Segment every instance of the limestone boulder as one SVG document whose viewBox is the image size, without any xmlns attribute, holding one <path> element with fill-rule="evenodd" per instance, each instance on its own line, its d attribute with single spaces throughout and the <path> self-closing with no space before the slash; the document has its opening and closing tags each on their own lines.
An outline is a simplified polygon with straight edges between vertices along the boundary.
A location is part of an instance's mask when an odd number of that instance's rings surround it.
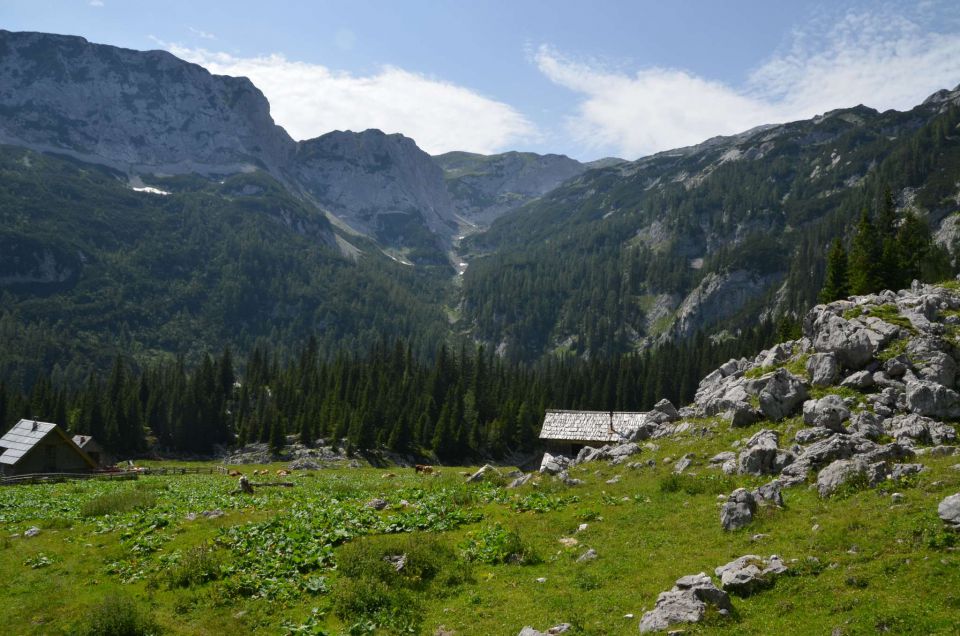
<svg viewBox="0 0 960 636">
<path fill-rule="evenodd" d="M 846 432 L 842 423 L 849 419 L 850 413 L 842 398 L 834 394 L 829 394 L 817 400 L 809 400 L 803 403 L 803 420 L 808 426 L 823 427 L 835 432 Z"/>
<path fill-rule="evenodd" d="M 699 622 L 705 617 L 708 607 L 712 607 L 722 614 L 727 614 L 733 609 L 728 594 L 716 586 L 708 575 L 701 573 L 680 578 L 671 590 L 660 594 L 653 609 L 642 616 L 639 628 L 640 633 L 647 633 L 665 630 L 674 625 Z"/>
<path fill-rule="evenodd" d="M 716 576 L 720 579 L 723 590 L 732 594 L 743 597 L 749 596 L 755 592 L 772 586 L 777 576 L 787 572 L 787 567 L 779 556 L 775 555 L 765 558 L 755 555 L 745 555 L 733 561 L 715 569 Z"/>
<path fill-rule="evenodd" d="M 785 369 L 781 368 L 773 372 L 765 387 L 759 394 L 760 411 L 766 417 L 776 422 L 794 414 L 807 398 L 808 394 L 806 384 L 803 379 L 796 376 Z"/>
<path fill-rule="evenodd" d="M 757 509 L 757 504 L 754 495 L 749 491 L 743 488 L 740 488 L 732 492 L 721 508 L 720 515 L 721 524 L 725 531 L 736 530 L 746 526 L 752 521 Z"/>
</svg>

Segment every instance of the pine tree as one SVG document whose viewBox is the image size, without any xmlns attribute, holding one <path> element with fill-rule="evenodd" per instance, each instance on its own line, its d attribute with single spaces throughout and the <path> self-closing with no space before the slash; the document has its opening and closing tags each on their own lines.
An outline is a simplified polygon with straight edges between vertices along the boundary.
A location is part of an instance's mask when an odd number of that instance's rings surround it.
<svg viewBox="0 0 960 636">
<path fill-rule="evenodd" d="M 840 238 L 836 238 L 828 254 L 826 275 L 824 283 L 819 296 L 820 301 L 826 303 L 849 296 L 848 271 L 848 260 L 846 251 Z"/>
<path fill-rule="evenodd" d="M 881 272 L 881 250 L 876 229 L 870 217 L 869 211 L 864 208 L 857 226 L 856 232 L 853 238 L 848 259 L 848 280 L 851 293 L 857 295 L 872 293 L 880 290 L 882 285 Z"/>
</svg>

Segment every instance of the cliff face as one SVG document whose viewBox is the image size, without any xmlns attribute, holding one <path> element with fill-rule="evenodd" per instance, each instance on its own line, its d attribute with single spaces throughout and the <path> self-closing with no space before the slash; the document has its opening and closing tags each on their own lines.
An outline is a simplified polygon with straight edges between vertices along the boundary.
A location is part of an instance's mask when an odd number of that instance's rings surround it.
<svg viewBox="0 0 960 636">
<path fill-rule="evenodd" d="M 446 183 L 459 213 L 474 225 L 487 226 L 501 216 L 552 190 L 565 181 L 585 172 L 591 166 L 562 155 L 511 152 L 490 156 L 464 152 L 452 152 L 434 157 L 435 162 L 443 169 Z"/>
<path fill-rule="evenodd" d="M 185 62 L 164 51 L 143 52 L 90 43 L 80 37 L 0 31 L 0 142 L 42 150 L 52 150 L 130 172 L 199 173 L 228 173 L 259 167 L 274 171 L 293 153 L 294 143 L 283 129 L 273 123 L 266 98 L 248 79 L 212 75 L 202 67 Z"/>
<path fill-rule="evenodd" d="M 398 134 L 387 135 L 378 130 L 369 130 L 359 133 L 337 131 L 300 143 L 287 171 L 291 179 L 315 202 L 355 230 L 373 237 L 385 245 L 399 249 L 413 261 L 439 262 L 445 260 L 442 249 L 459 230 L 461 222 L 456 215 L 453 203 L 445 187 L 441 170 L 413 140 Z"/>
</svg>

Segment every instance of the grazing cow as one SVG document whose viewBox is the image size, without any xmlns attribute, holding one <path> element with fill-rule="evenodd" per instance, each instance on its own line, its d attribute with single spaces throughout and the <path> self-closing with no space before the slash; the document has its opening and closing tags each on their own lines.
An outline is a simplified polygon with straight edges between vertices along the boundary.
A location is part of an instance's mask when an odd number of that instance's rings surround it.
<svg viewBox="0 0 960 636">
<path fill-rule="evenodd" d="M 291 473 L 287 470 L 283 469 L 278 469 L 276 472 L 277 477 L 282 477 L 287 476 Z"/>
<path fill-rule="evenodd" d="M 421 474 L 433 474 L 433 466 L 429 465 L 415 464 L 415 472 Z"/>
<path fill-rule="evenodd" d="M 237 477 L 241 476 L 241 472 L 234 470 L 232 470 L 227 473 L 231 477 Z"/>
</svg>

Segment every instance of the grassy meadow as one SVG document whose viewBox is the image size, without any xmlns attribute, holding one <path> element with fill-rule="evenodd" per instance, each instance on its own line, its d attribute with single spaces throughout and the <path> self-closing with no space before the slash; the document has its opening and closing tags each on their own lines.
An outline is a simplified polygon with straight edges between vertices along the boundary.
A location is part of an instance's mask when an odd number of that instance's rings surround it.
<svg viewBox="0 0 960 636">
<path fill-rule="evenodd" d="M 572 634 L 635 634 L 640 617 L 678 577 L 712 569 L 744 554 L 781 555 L 791 568 L 773 587 L 748 598 L 734 598 L 734 615 L 683 628 L 690 634 L 955 634 L 960 628 L 960 542 L 936 517 L 939 500 L 960 490 L 956 457 L 921 457 L 929 469 L 909 481 L 860 490 L 850 487 L 826 501 L 804 485 L 784 491 L 785 508 L 763 508 L 751 526 L 732 533 L 720 529 L 718 495 L 765 482 L 757 477 L 723 475 L 706 460 L 761 428 L 731 430 L 719 423 L 706 435 L 661 440 L 632 459 L 638 466 L 587 463 L 570 471 L 585 484 L 570 487 L 545 476 L 517 489 L 506 489 L 504 479 L 465 484 L 463 468 L 442 467 L 439 476 L 416 475 L 412 469 L 334 468 L 291 474 L 292 487 L 258 487 L 253 495 L 233 494 L 237 479 L 222 475 L 148 476 L 128 482 L 77 482 L 0 488 L 0 609 L 6 634 L 343 634 L 516 635 L 525 624 L 543 630 L 562 622 L 573 624 Z M 694 452 L 694 465 L 676 477 L 670 460 Z M 585 563 L 576 560 L 591 547 L 598 557 Z M 376 497 L 387 501 L 382 511 L 365 505 Z M 34 525 L 41 530 L 35 537 L 21 536 Z M 252 483 L 278 480 L 251 475 Z"/>
</svg>

